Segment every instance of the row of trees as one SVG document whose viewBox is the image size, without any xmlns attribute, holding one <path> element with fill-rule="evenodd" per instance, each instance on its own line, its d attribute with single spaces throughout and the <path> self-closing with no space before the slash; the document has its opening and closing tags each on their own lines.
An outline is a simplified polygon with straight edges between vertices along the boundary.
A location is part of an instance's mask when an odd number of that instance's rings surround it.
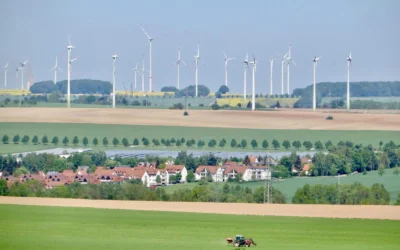
<svg viewBox="0 0 400 250">
<path fill-rule="evenodd" d="M 400 89 L 399 91 L 400 82 L 352 82 L 350 86 L 350 92 L 353 97 L 377 97 L 396 96 L 400 96 Z M 329 93 L 333 97 L 345 97 L 347 92 L 346 85 L 348 84 L 345 82 L 321 82 L 323 83 L 318 83 L 316 89 L 317 89 L 316 96 L 318 106 L 320 105 L 323 97 L 327 97 Z M 308 108 L 312 107 L 312 90 L 314 86 L 310 85 L 305 88 L 298 88 L 293 91 L 293 95 L 297 96 L 301 96 L 301 99 L 293 106 L 296 108 Z"/>
<path fill-rule="evenodd" d="M 384 205 L 388 205 L 390 202 L 390 194 L 385 188 L 383 184 L 374 184 L 369 188 L 357 182 L 351 184 L 333 185 L 326 185 L 320 184 L 310 185 L 308 184 L 297 190 L 293 198 L 293 203 L 298 204 L 336 204 L 359 205 L 363 204 Z"/>
<path fill-rule="evenodd" d="M 107 81 L 94 80 L 88 79 L 78 79 L 76 80 L 71 80 L 71 94 L 110 94 L 112 90 L 112 84 Z M 67 94 L 67 80 L 61 81 L 56 83 L 56 84 L 52 81 L 44 81 L 35 83 L 31 86 L 30 91 L 36 94 L 49 94 L 58 91 L 63 94 Z"/>
<path fill-rule="evenodd" d="M 228 142 L 226 139 L 217 140 L 213 139 L 207 142 L 203 140 L 187 139 L 183 138 L 159 139 L 151 139 L 144 137 L 140 140 L 136 138 L 131 142 L 126 138 L 119 139 L 115 136 L 111 141 L 106 137 L 99 139 L 95 136 L 90 142 L 87 136 L 83 137 L 81 142 L 78 136 L 74 136 L 71 140 L 66 136 L 61 139 L 57 136 L 50 138 L 45 134 L 41 139 L 36 135 L 31 138 L 27 135 L 21 136 L 18 134 L 11 138 L 7 135 L 3 135 L 2 140 L 3 145 L 12 143 L 17 144 L 22 143 L 27 145 L 30 141 L 34 144 L 45 144 L 43 145 L 52 144 L 57 145 L 61 143 L 65 146 L 69 145 L 71 142 L 73 146 L 82 145 L 86 146 L 91 145 L 96 146 L 100 144 L 104 146 L 108 146 L 111 144 L 115 146 L 123 145 L 123 146 L 127 147 L 131 145 L 137 146 L 141 145 L 146 146 L 175 146 L 179 147 L 183 146 L 192 147 L 196 145 L 200 148 L 202 148 L 206 146 L 210 148 L 217 147 L 223 148 L 228 145 L 232 148 L 246 148 L 250 146 L 254 149 L 261 148 L 266 149 L 272 146 L 273 149 L 277 150 L 282 147 L 287 150 L 292 149 L 298 150 L 303 147 L 304 149 L 309 150 L 313 149 L 318 150 L 330 149 L 335 146 L 330 140 L 324 144 L 320 141 L 313 142 L 307 141 L 302 142 L 298 140 L 293 141 L 285 140 L 281 143 L 278 140 L 272 139 L 271 146 L 267 140 L 259 141 L 252 139 L 248 145 L 248 141 L 244 139 L 240 140 L 233 139 Z M 344 142 L 340 141 L 337 146 L 348 145 L 353 145 L 353 143 L 348 141 Z"/>
<path fill-rule="evenodd" d="M 226 184 L 221 188 L 220 186 L 211 184 L 202 185 L 198 185 L 192 188 L 177 189 L 171 193 L 167 193 L 165 188 L 160 187 L 155 189 L 149 189 L 136 180 L 120 184 L 118 183 L 104 183 L 96 185 L 91 184 L 83 185 L 79 183 L 75 183 L 65 186 L 59 186 L 52 189 L 45 189 L 43 185 L 39 182 L 34 180 L 27 181 L 23 183 L 16 182 L 8 189 L 5 179 L 0 179 L 0 195 L 18 196 L 25 197 L 31 196 L 40 197 L 74 198 L 89 199 L 126 200 L 142 200 L 157 201 L 155 200 L 170 201 L 201 202 L 229 202 L 252 203 L 264 203 L 264 191 L 262 187 L 253 190 L 248 187 L 244 188 L 240 185 L 235 186 Z M 285 197 L 279 190 L 273 189 L 273 203 L 285 203 Z"/>
</svg>

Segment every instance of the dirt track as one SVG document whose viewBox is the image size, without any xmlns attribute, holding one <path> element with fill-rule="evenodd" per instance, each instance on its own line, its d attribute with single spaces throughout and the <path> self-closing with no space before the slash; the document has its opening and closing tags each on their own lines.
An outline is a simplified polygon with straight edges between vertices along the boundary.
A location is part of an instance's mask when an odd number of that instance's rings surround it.
<svg viewBox="0 0 400 250">
<path fill-rule="evenodd" d="M 323 112 L 314 112 L 302 110 L 258 111 L 229 111 L 191 110 L 188 117 L 183 116 L 183 110 L 133 109 L 117 109 L 73 108 L 69 109 L 63 108 L 7 108 L 0 111 L 0 122 L 45 122 L 78 123 L 117 124 L 146 125 L 177 126 L 204 127 L 254 128 L 259 129 L 299 129 L 324 130 L 400 130 L 400 114 L 342 113 L 333 113 L 334 120 L 326 120 L 327 113 Z"/>
<path fill-rule="evenodd" d="M 400 220 L 400 206 L 385 206 L 361 205 L 355 206 L 345 205 L 296 205 L 290 204 L 286 205 L 276 204 L 270 205 L 258 204 L 202 203 L 168 202 L 130 201 L 87 200 L 73 199 L 45 198 L 11 197 L 0 197 L 0 204 L 36 205 L 45 206 L 85 207 L 96 208 L 135 210 L 161 211 L 184 212 L 225 214 L 248 215 L 281 216 L 313 217 L 328 218 L 350 218 L 377 219 Z"/>
</svg>

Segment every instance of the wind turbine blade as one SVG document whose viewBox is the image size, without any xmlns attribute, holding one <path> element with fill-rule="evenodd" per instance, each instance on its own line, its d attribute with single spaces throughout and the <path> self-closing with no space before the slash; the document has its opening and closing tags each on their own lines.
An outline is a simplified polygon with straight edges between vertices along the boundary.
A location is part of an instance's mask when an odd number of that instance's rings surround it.
<svg viewBox="0 0 400 250">
<path fill-rule="evenodd" d="M 294 60 L 290 59 L 293 64 L 294 64 L 297 68 L 298 66 L 295 62 Z"/>
<path fill-rule="evenodd" d="M 59 67 L 57 65 L 58 71 L 59 69 L 62 73 L 64 71 Z"/>
<path fill-rule="evenodd" d="M 148 39 L 152 39 L 151 38 L 141 25 L 140 26 L 140 27 L 145 34 L 148 38 Z"/>
<path fill-rule="evenodd" d="M 55 66 L 50 70 L 48 71 L 54 71 L 56 68 L 56 66 Z"/>
<path fill-rule="evenodd" d="M 186 67 L 187 65 L 182 59 L 181 61 Z"/>
</svg>

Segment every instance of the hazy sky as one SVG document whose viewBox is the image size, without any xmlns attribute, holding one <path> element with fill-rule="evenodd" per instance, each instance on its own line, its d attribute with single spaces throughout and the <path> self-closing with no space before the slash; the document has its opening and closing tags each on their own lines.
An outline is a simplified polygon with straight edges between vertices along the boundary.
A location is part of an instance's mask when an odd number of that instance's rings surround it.
<svg viewBox="0 0 400 250">
<path fill-rule="evenodd" d="M 221 50 L 238 59 L 229 62 L 229 86 L 232 92 L 243 92 L 243 61 L 246 53 L 255 54 L 259 62 L 256 75 L 256 92 L 269 93 L 269 59 L 277 53 L 284 54 L 292 42 L 292 57 L 299 67 L 291 67 L 291 89 L 312 84 L 313 69 L 312 60 L 314 55 L 323 57 L 318 65 L 317 81 L 346 81 L 346 56 L 352 51 L 353 61 L 351 81 L 400 80 L 400 0 L 302 0 L 275 0 L 253 0 L 249 1 L 215 0 L 180 1 L 176 0 L 118 1 L 82 0 L 0 0 L 0 66 L 9 61 L 8 86 L 15 88 L 15 69 L 17 61 L 22 61 L 30 57 L 30 65 L 35 81 L 53 80 L 53 73 L 49 72 L 55 62 L 55 57 L 59 54 L 59 65 L 64 72 L 59 74 L 58 80 L 66 79 L 66 57 L 67 33 L 76 49 L 72 50 L 72 57 L 80 56 L 72 67 L 72 79 L 87 78 L 112 81 L 112 53 L 117 52 L 119 56 L 116 75 L 117 89 L 124 90 L 123 83 L 130 89 L 134 75 L 132 69 L 139 63 L 146 48 L 147 39 L 137 25 L 141 23 L 151 36 L 164 36 L 153 41 L 153 89 L 158 90 L 163 86 L 176 84 L 176 67 L 170 66 L 177 56 L 177 46 L 181 45 L 183 59 L 189 67 L 181 67 L 181 87 L 195 83 L 193 57 L 196 53 L 197 41 L 200 40 L 200 55 L 207 67 L 201 65 L 199 71 L 199 84 L 206 84 L 213 92 L 224 83 L 224 62 Z M 274 92 L 280 92 L 280 60 L 274 64 Z M 1 71 L 0 86 L 4 89 L 4 71 Z M 248 91 L 250 91 L 251 78 L 248 73 Z M 145 65 L 148 69 L 148 53 L 145 57 Z M 144 82 L 148 90 L 148 74 Z"/>
</svg>

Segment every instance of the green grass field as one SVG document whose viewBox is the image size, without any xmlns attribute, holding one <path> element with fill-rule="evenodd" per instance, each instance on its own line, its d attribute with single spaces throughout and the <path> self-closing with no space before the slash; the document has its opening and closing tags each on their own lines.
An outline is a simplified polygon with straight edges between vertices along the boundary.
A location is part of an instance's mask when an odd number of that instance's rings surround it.
<svg viewBox="0 0 400 250">
<path fill-rule="evenodd" d="M 49 123 L 3 123 L 0 123 L 0 139 L 6 134 L 10 137 L 10 143 L 15 135 L 19 134 L 22 139 L 22 135 L 28 135 L 32 139 L 34 135 L 38 135 L 40 140 L 46 134 L 51 142 L 52 136 L 58 136 L 60 141 L 59 147 L 61 147 L 61 141 L 64 136 L 68 137 L 70 142 L 68 147 L 72 147 L 72 138 L 77 135 L 80 140 L 80 148 L 84 136 L 88 137 L 90 144 L 93 138 L 98 137 L 100 144 L 103 137 L 108 137 L 110 146 L 107 148 L 113 148 L 111 141 L 113 137 L 117 137 L 121 141 L 125 136 L 131 144 L 134 138 L 138 138 L 139 140 L 143 137 L 160 139 L 183 138 L 188 139 L 203 140 L 207 143 L 210 139 L 216 139 L 218 143 L 221 139 L 225 138 L 228 143 L 224 149 L 218 148 L 205 148 L 210 151 L 235 150 L 231 148 L 229 143 L 233 138 L 239 142 L 243 139 L 247 140 L 248 145 L 246 150 L 252 150 L 250 143 L 252 139 L 257 139 L 259 146 L 255 151 L 261 151 L 261 142 L 265 139 L 269 142 L 270 146 L 273 139 L 277 139 L 281 144 L 285 139 L 291 141 L 298 140 L 302 142 L 306 140 L 313 142 L 320 140 L 324 143 L 330 139 L 334 144 L 341 140 L 349 140 L 355 143 L 378 146 L 379 141 L 387 142 L 394 139 L 395 143 L 400 143 L 400 131 L 337 131 L 315 130 L 276 130 L 221 128 L 187 127 L 159 126 L 125 125 L 83 124 Z M 11 153 L 54 148 L 54 145 L 33 145 L 31 142 L 27 145 L 20 144 L 14 145 L 5 145 L 0 142 L 0 153 Z M 179 148 L 175 147 L 177 151 L 186 147 Z"/>
<path fill-rule="evenodd" d="M 93 249 L 97 250 L 126 249 L 161 250 L 205 249 L 209 250 L 234 249 L 233 245 L 227 245 L 225 238 L 240 234 L 252 238 L 258 245 L 255 249 L 304 250 L 327 250 L 380 249 L 385 250 L 398 249 L 400 242 L 400 231 L 399 222 L 384 220 L 329 219 L 307 218 L 245 216 L 139 211 L 77 208 L 0 205 L 0 249 L 20 250 L 24 249 L 60 249 Z"/>
<path fill-rule="evenodd" d="M 386 169 L 384 175 L 379 176 L 377 171 L 368 172 L 368 175 L 358 174 L 346 176 L 340 178 L 340 184 L 350 184 L 356 182 L 360 182 L 360 183 L 369 187 L 376 183 L 383 184 L 390 194 L 391 202 L 392 204 L 396 201 L 398 193 L 400 193 L 400 176 L 395 176 L 393 173 L 393 169 Z M 303 177 L 299 178 L 295 178 L 283 179 L 279 181 L 273 182 L 273 186 L 279 190 L 285 195 L 287 199 L 287 203 L 291 203 L 293 197 L 297 189 L 302 187 L 307 184 L 313 185 L 314 184 L 336 184 L 338 181 L 337 177 Z M 194 183 L 184 184 L 174 185 L 166 187 L 167 191 L 170 192 L 180 188 L 191 188 L 198 184 Z M 249 187 L 253 189 L 263 186 L 265 182 L 248 182 L 239 184 L 243 187 Z M 221 188 L 225 183 L 214 183 L 211 185 L 216 185 Z M 236 183 L 231 185 L 237 185 Z"/>
</svg>

